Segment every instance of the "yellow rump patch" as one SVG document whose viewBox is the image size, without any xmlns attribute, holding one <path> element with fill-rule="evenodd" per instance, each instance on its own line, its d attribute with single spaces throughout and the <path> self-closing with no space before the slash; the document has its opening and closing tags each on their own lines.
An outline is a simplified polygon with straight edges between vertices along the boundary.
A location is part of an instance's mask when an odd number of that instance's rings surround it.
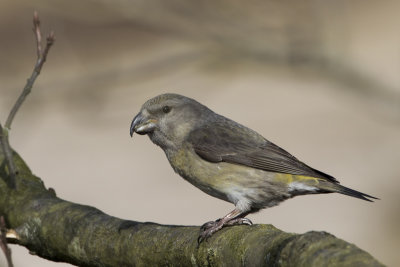
<svg viewBox="0 0 400 267">
<path fill-rule="evenodd" d="M 318 184 L 320 179 L 313 177 L 301 175 L 296 175 L 280 173 L 276 173 L 274 178 L 275 178 L 276 181 L 281 182 L 286 184 L 290 184 L 294 182 L 302 182 L 305 184 L 313 185 L 317 185 Z"/>
</svg>

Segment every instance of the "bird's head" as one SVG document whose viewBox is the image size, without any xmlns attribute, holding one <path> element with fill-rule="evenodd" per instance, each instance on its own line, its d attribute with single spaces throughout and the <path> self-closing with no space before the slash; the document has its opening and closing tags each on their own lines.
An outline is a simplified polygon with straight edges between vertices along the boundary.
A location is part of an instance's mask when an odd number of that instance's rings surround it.
<svg viewBox="0 0 400 267">
<path fill-rule="evenodd" d="M 175 94 L 162 94 L 151 99 L 144 103 L 139 113 L 134 118 L 131 124 L 130 131 L 131 136 L 135 133 L 142 135 L 147 134 L 154 143 L 165 149 L 173 148 L 181 145 L 190 132 L 197 127 L 204 123 L 206 116 L 213 112 L 196 101 L 190 98 Z"/>
</svg>

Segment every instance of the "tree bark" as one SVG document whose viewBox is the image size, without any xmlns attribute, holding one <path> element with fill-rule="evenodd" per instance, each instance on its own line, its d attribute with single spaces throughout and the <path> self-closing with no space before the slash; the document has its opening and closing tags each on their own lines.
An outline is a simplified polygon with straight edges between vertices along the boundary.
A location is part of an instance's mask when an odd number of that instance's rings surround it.
<svg viewBox="0 0 400 267">
<path fill-rule="evenodd" d="M 41 179 L 33 175 L 29 168 L 15 151 L 13 157 L 18 173 L 15 190 L 10 184 L 10 179 L 2 150 L 0 148 L 0 215 L 4 215 L 8 229 L 14 229 L 18 238 L 8 238 L 9 242 L 25 246 L 31 253 L 52 261 L 65 262 L 80 266 L 383 266 L 366 252 L 349 243 L 339 239 L 328 233 L 311 231 L 304 234 L 285 233 L 271 225 L 234 226 L 222 229 L 207 241 L 197 245 L 199 226 L 186 226 L 164 225 L 148 222 L 143 223 L 134 221 L 125 220 L 110 216 L 95 208 L 66 201 L 57 197 L 53 189 L 46 189 Z"/>
</svg>

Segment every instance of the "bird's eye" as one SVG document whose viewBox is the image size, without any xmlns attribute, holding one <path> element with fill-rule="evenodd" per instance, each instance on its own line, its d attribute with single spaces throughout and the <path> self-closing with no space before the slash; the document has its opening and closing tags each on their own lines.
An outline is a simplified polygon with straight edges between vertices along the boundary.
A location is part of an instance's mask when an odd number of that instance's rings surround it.
<svg viewBox="0 0 400 267">
<path fill-rule="evenodd" d="M 164 106 L 163 105 L 162 110 L 164 113 L 169 113 L 171 111 L 171 107 L 169 106 Z"/>
</svg>

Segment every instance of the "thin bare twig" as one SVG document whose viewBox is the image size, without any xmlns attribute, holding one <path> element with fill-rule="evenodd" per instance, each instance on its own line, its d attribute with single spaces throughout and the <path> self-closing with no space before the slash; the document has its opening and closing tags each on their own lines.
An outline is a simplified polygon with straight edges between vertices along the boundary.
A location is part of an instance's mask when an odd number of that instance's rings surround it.
<svg viewBox="0 0 400 267">
<path fill-rule="evenodd" d="M 11 125 L 15 115 L 24 101 L 27 95 L 30 93 L 34 83 L 41 70 L 51 46 L 55 43 L 55 36 L 53 31 L 51 31 L 46 40 L 46 45 L 44 50 L 42 50 L 42 46 L 41 42 L 42 38 L 40 28 L 40 21 L 36 11 L 33 20 L 34 27 L 33 31 L 34 31 L 37 43 L 37 53 L 38 57 L 32 74 L 30 78 L 28 79 L 26 84 L 21 94 L 16 102 L 13 107 L 6 121 L 5 128 L 11 129 Z"/>
<path fill-rule="evenodd" d="M 7 261 L 8 267 L 13 267 L 12 259 L 11 254 L 11 250 L 8 246 L 6 235 L 7 231 L 4 218 L 3 216 L 0 216 L 0 246 L 3 251 Z"/>
<path fill-rule="evenodd" d="M 11 125 L 16 114 L 23 103 L 25 99 L 30 92 L 36 79 L 39 75 L 41 71 L 43 65 L 46 60 L 48 54 L 51 47 L 55 41 L 55 36 L 53 31 L 47 36 L 46 43 L 44 50 L 42 48 L 42 35 L 40 29 L 40 23 L 39 16 L 35 10 L 33 18 L 33 31 L 35 35 L 36 40 L 37 54 L 37 60 L 34 67 L 33 71 L 24 88 L 21 94 L 14 105 L 9 114 L 3 129 L 0 123 L 0 140 L 2 148 L 4 152 L 8 168 L 9 173 L 11 177 L 12 182 L 10 183 L 13 188 L 15 188 L 15 179 L 17 172 L 15 165 L 12 158 L 12 151 L 9 144 L 8 138 Z"/>
</svg>

